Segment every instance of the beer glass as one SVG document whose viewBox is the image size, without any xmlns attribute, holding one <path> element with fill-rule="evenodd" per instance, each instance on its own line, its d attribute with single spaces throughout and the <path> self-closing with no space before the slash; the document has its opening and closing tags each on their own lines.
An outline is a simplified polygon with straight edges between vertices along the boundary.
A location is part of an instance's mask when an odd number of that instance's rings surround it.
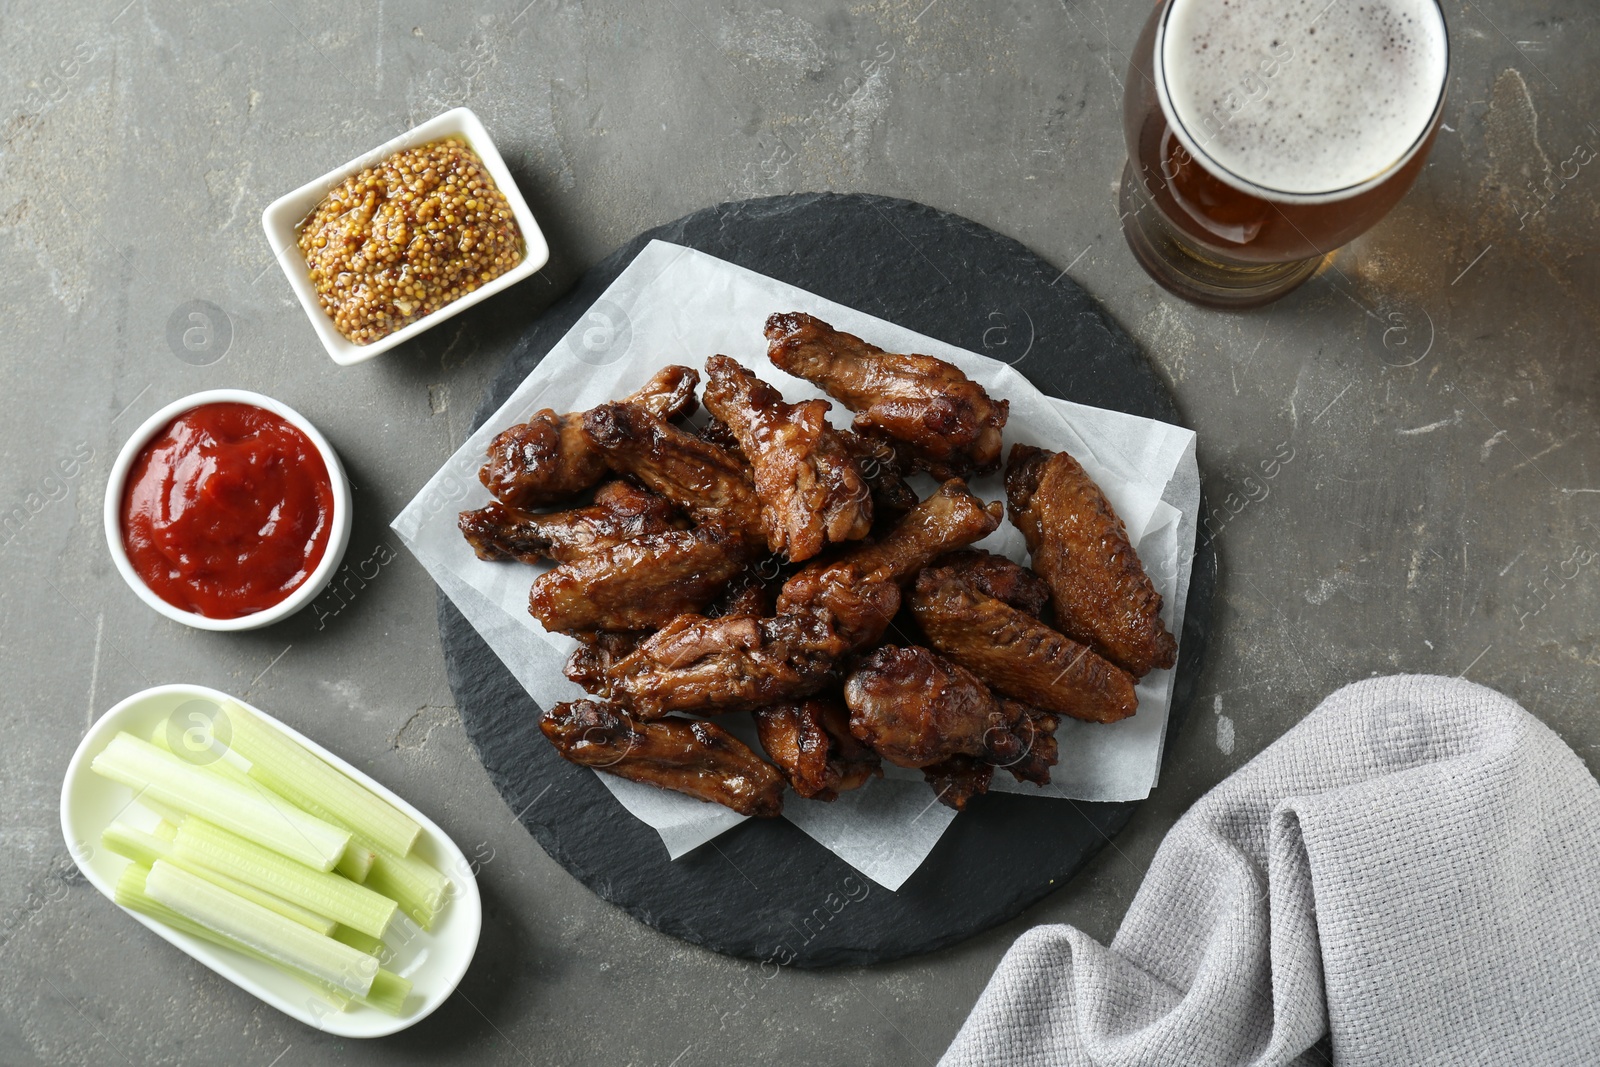
<svg viewBox="0 0 1600 1067">
<path fill-rule="evenodd" d="M 1145 25 L 1131 56 L 1124 98 L 1124 126 L 1129 156 L 1120 194 L 1124 235 L 1137 260 L 1158 283 L 1185 299 L 1214 307 L 1247 308 L 1274 301 L 1312 276 L 1333 251 L 1376 224 L 1408 190 L 1423 166 L 1441 119 L 1448 68 L 1448 40 L 1439 0 L 1163 0 Z"/>
</svg>

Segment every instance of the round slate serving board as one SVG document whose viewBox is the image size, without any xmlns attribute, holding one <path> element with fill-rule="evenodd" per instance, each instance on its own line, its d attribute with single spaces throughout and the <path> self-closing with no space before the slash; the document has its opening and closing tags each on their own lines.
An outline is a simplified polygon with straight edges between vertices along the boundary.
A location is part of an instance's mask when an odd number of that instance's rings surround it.
<svg viewBox="0 0 1600 1067">
<path fill-rule="evenodd" d="M 941 948 L 1009 919 L 1066 881 L 1126 824 L 1137 804 L 1073 803 L 1009 794 L 981 796 L 956 818 L 920 869 L 895 893 L 875 885 L 785 820 L 749 820 L 674 863 L 652 829 L 627 814 L 591 771 L 562 761 L 536 728 L 541 711 L 448 599 L 440 594 L 439 616 L 449 678 L 466 730 L 503 798 L 547 852 L 593 891 L 661 931 L 725 953 L 779 967 L 879 963 Z M 478 409 L 476 425 L 492 414 L 650 239 L 689 246 L 961 347 L 1011 362 L 1043 392 L 1079 402 L 1178 423 L 1174 400 L 1133 341 L 1067 276 L 1018 243 L 962 218 L 908 201 L 861 195 L 808 194 L 726 203 L 643 233 L 593 268 L 516 341 Z M 1206 642 L 1217 563 L 1208 543 L 1195 556 L 1168 740 L 1191 702 Z"/>
</svg>

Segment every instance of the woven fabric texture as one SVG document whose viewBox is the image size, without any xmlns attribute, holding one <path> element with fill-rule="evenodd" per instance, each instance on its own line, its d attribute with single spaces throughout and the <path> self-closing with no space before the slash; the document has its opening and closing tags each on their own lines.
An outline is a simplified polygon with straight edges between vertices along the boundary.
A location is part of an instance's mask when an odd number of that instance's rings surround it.
<svg viewBox="0 0 1600 1067">
<path fill-rule="evenodd" d="M 944 1067 L 1302 1065 L 1600 1065 L 1600 784 L 1562 740 L 1508 697 L 1461 679 L 1412 675 L 1362 681 L 1335 692 L 1294 728 L 1202 798 L 1171 828 L 1109 949 L 1068 925 L 1034 928 L 1015 942 L 942 1061 Z"/>
</svg>

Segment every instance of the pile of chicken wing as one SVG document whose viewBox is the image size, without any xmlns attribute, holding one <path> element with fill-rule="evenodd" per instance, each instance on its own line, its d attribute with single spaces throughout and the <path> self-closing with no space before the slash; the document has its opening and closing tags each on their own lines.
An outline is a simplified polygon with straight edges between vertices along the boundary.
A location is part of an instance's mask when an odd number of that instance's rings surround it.
<svg viewBox="0 0 1600 1067">
<path fill-rule="evenodd" d="M 532 582 L 528 610 L 547 629 L 579 640 L 565 674 L 594 697 L 549 708 L 540 728 L 565 759 L 767 818 L 781 813 L 785 784 L 807 799 L 830 800 L 882 774 L 881 761 L 921 770 L 944 803 L 958 809 L 987 790 L 996 769 L 1045 785 L 1057 757 L 1058 716 L 1105 723 L 1134 714 L 1136 678 L 1174 663 L 1177 646 L 1160 618 L 1161 602 L 1110 505 L 1080 465 L 1067 453 L 1014 444 L 1005 465 L 1005 508 L 1027 542 L 1032 569 L 969 546 L 998 528 L 1005 509 L 975 498 L 964 479 L 999 469 L 1008 407 L 947 362 L 928 356 L 889 353 L 804 313 L 783 313 L 765 323 L 770 362 L 816 385 L 855 414 L 850 430 L 832 428 L 825 399 L 788 404 L 778 390 L 728 356 L 710 357 L 700 398 L 697 371 L 667 366 L 630 397 L 583 412 L 542 411 L 495 437 L 479 476 L 496 500 L 459 518 L 462 532 L 482 560 L 555 563 Z M 712 720 L 743 711 L 753 716 L 765 758 Z M 923 500 L 906 479 L 919 471 L 942 483 Z M 688 424 L 702 402 L 710 419 L 698 431 Z"/>
</svg>

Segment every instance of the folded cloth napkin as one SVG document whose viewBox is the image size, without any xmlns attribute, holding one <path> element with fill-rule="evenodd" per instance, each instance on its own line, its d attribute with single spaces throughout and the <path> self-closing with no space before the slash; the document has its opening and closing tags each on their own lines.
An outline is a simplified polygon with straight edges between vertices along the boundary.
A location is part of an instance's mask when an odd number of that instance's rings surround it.
<svg viewBox="0 0 1600 1067">
<path fill-rule="evenodd" d="M 1600 1065 L 1600 785 L 1563 741 L 1509 698 L 1471 683 L 1427 675 L 1360 681 L 1333 694 L 1299 724 L 1200 800 L 1169 831 L 1109 950 L 1070 926 L 1036 927 L 1014 943 L 943 1060 L 943 1065 L 1249 1065 L 1327 1063 L 1346 1065 Z"/>
</svg>

